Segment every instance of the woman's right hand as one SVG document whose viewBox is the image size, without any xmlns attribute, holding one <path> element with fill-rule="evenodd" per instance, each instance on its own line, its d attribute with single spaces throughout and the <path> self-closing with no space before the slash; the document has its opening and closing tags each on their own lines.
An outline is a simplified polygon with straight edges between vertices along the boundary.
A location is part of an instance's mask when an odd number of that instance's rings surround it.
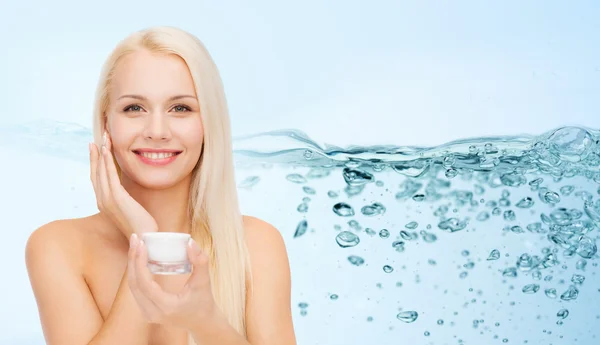
<svg viewBox="0 0 600 345">
<path fill-rule="evenodd" d="M 154 218 L 134 199 L 129 194 L 121 184 L 111 151 L 112 142 L 105 131 L 104 136 L 104 144 L 100 150 L 95 143 L 90 143 L 90 156 L 91 178 L 97 201 L 99 211 L 115 224 L 124 235 L 128 238 L 135 233 L 139 235 L 146 232 L 158 231 L 158 226 Z"/>
</svg>

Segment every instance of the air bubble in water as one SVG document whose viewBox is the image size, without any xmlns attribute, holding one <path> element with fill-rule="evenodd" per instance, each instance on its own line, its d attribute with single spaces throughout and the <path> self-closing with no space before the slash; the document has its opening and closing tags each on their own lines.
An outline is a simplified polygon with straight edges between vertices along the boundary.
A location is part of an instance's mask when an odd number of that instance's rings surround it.
<svg viewBox="0 0 600 345">
<path fill-rule="evenodd" d="M 415 311 L 404 311 L 397 314 L 397 319 L 398 319 L 403 322 L 407 323 L 411 323 L 417 320 L 418 316 L 418 313 Z"/>
<path fill-rule="evenodd" d="M 570 312 L 566 309 L 562 309 L 557 312 L 557 317 L 564 319 L 568 317 L 569 313 Z"/>
<path fill-rule="evenodd" d="M 503 272 L 502 275 L 506 277 L 516 277 L 517 275 L 517 271 L 515 267 L 508 267 L 510 268 L 506 268 Z"/>
<path fill-rule="evenodd" d="M 374 176 L 371 174 L 365 171 L 357 169 L 344 168 L 343 172 L 343 176 L 346 183 L 351 186 L 358 186 L 366 184 L 374 181 Z"/>
<path fill-rule="evenodd" d="M 336 236 L 336 241 L 339 246 L 343 248 L 347 248 L 357 246 L 360 242 L 360 238 L 355 234 L 351 232 L 347 231 L 343 231 Z"/>
<path fill-rule="evenodd" d="M 299 174 L 295 173 L 291 174 L 288 174 L 286 177 L 287 180 L 294 183 L 301 184 L 306 183 L 307 181 L 305 177 Z"/>
<path fill-rule="evenodd" d="M 309 205 L 306 203 L 302 203 L 298 205 L 297 210 L 300 213 L 306 213 L 308 211 Z"/>
<path fill-rule="evenodd" d="M 423 194 L 416 194 L 411 198 L 415 201 L 420 202 L 425 200 L 425 195 Z"/>
<path fill-rule="evenodd" d="M 588 237 L 582 236 L 577 245 L 577 254 L 586 259 L 591 259 L 597 252 L 597 247 L 594 241 Z"/>
<path fill-rule="evenodd" d="M 459 171 L 454 168 L 448 168 L 445 173 L 445 176 L 450 179 L 451 179 L 457 176 Z"/>
<path fill-rule="evenodd" d="M 552 191 L 549 191 L 544 194 L 544 200 L 548 203 L 555 204 L 561 201 L 560 197 L 557 193 Z"/>
<path fill-rule="evenodd" d="M 351 206 L 346 203 L 343 202 L 337 203 L 333 206 L 333 212 L 342 217 L 347 217 L 354 216 L 354 210 Z"/>
<path fill-rule="evenodd" d="M 516 219 L 516 215 L 515 215 L 514 211 L 510 210 L 506 210 L 503 215 L 504 219 L 508 221 L 514 221 Z"/>
<path fill-rule="evenodd" d="M 570 285 L 569 287 L 560 297 L 562 300 L 567 301 L 575 300 L 578 297 L 579 291 L 574 285 Z"/>
<path fill-rule="evenodd" d="M 516 205 L 517 207 L 522 208 L 529 208 L 533 206 L 534 205 L 534 201 L 533 200 L 531 197 L 525 197 L 519 201 Z"/>
<path fill-rule="evenodd" d="M 523 293 L 528 294 L 533 294 L 539 291 L 540 285 L 536 284 L 529 284 L 525 286 L 524 286 L 522 290 Z"/>
<path fill-rule="evenodd" d="M 304 186 L 303 189 L 303 191 L 307 194 L 312 195 L 316 194 L 316 190 L 315 189 L 308 186 Z"/>
<path fill-rule="evenodd" d="M 572 279 L 571 277 L 571 282 L 577 285 L 581 285 L 585 281 L 585 277 L 582 275 L 577 274 L 573 274 Z"/>
<path fill-rule="evenodd" d="M 581 270 L 585 270 L 585 268 L 587 265 L 587 261 L 583 259 L 581 259 L 577 261 L 576 265 L 576 269 Z"/>
<path fill-rule="evenodd" d="M 366 216 L 371 216 L 382 215 L 386 212 L 386 208 L 383 204 L 376 202 L 371 205 L 368 205 L 363 207 L 362 206 L 361 213 Z"/>
<path fill-rule="evenodd" d="M 306 220 L 301 220 L 303 221 L 300 221 L 296 228 L 294 236 L 294 238 L 300 237 L 306 233 L 308 227 L 307 222 Z"/>
<path fill-rule="evenodd" d="M 571 162 L 578 162 L 586 158 L 590 152 L 594 142 L 593 138 L 589 132 L 583 128 L 571 127 L 562 127 L 551 135 L 548 140 L 551 149 L 558 154 L 562 158 Z"/>
<path fill-rule="evenodd" d="M 461 230 L 462 230 L 466 227 L 468 222 L 466 220 L 462 221 L 456 218 L 450 218 L 448 219 L 443 221 L 438 224 L 438 228 L 445 231 L 454 232 Z"/>
<path fill-rule="evenodd" d="M 529 182 L 529 185 L 532 186 L 539 186 L 544 181 L 543 178 L 537 178 Z"/>
<path fill-rule="evenodd" d="M 559 189 L 560 193 L 565 196 L 568 196 L 574 191 L 575 187 L 571 185 L 565 185 Z"/>
<path fill-rule="evenodd" d="M 485 221 L 489 219 L 490 218 L 490 214 L 486 211 L 481 211 L 476 217 L 477 220 L 480 221 Z"/>
<path fill-rule="evenodd" d="M 403 230 L 401 231 L 400 232 L 400 236 L 401 236 L 403 240 L 412 240 L 413 238 L 410 233 L 404 230 Z"/>
<path fill-rule="evenodd" d="M 398 252 L 403 252 L 405 250 L 404 245 L 405 243 L 402 241 L 395 241 L 392 243 L 392 247 Z"/>
<path fill-rule="evenodd" d="M 354 265 L 356 266 L 360 266 L 364 264 L 364 259 L 358 256 L 352 255 L 348 257 L 349 262 Z"/>
<path fill-rule="evenodd" d="M 380 229 L 379 236 L 382 238 L 388 238 L 390 235 L 389 231 L 386 229 L 382 229 L 381 231 Z"/>
<path fill-rule="evenodd" d="M 348 223 L 349 226 L 353 229 L 357 231 L 363 230 L 360 224 L 355 220 L 350 220 Z"/>
<path fill-rule="evenodd" d="M 416 221 L 412 221 L 408 223 L 404 226 L 408 229 L 414 229 L 418 227 L 418 223 Z"/>
<path fill-rule="evenodd" d="M 500 258 L 500 254 L 499 250 L 495 249 L 491 251 L 487 259 L 489 261 L 498 260 Z"/>
<path fill-rule="evenodd" d="M 428 243 L 432 243 L 436 241 L 437 240 L 437 236 L 435 234 L 421 230 L 420 233 L 424 241 Z"/>
</svg>

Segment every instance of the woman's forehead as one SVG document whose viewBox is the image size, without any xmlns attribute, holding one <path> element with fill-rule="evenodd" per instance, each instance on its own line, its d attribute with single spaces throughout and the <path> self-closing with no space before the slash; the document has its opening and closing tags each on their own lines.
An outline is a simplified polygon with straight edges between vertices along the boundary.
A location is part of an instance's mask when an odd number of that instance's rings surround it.
<svg viewBox="0 0 600 345">
<path fill-rule="evenodd" d="M 157 98 L 169 98 L 178 95 L 195 95 L 195 90 L 194 83 L 186 63 L 178 55 L 156 54 L 144 51 L 138 51 L 130 54 L 124 57 L 115 67 L 112 78 L 111 92 L 113 97 L 118 98 L 126 94 L 138 95 L 148 99 Z"/>
</svg>

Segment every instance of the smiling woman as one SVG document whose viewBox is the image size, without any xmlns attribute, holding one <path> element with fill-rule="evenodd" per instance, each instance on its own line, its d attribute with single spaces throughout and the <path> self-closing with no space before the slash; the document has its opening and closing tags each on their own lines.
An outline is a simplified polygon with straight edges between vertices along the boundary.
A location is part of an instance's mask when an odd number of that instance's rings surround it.
<svg viewBox="0 0 600 345">
<path fill-rule="evenodd" d="M 257 218 L 241 215 L 235 183 L 229 117 L 223 88 L 217 68 L 201 42 L 190 34 L 172 27 L 154 27 L 134 33 L 118 44 L 107 60 L 100 76 L 94 110 L 94 143 L 90 144 L 90 174 L 100 212 L 89 217 L 51 222 L 34 231 L 26 245 L 27 266 L 47 344 L 185 344 L 192 342 L 203 345 L 219 344 L 292 345 L 296 343 L 292 321 L 290 301 L 291 287 L 288 257 L 282 237 L 272 225 Z M 152 275 L 147 266 L 147 250 L 141 235 L 149 232 L 174 232 L 192 235 L 186 251 L 193 270 L 190 274 Z"/>
</svg>

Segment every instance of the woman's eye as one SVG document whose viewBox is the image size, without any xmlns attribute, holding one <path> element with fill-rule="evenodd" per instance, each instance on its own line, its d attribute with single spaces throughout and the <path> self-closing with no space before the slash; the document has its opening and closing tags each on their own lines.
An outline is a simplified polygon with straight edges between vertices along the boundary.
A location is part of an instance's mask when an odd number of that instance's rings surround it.
<svg viewBox="0 0 600 345">
<path fill-rule="evenodd" d="M 131 105 L 127 107 L 123 110 L 127 112 L 128 111 L 133 111 L 138 112 L 136 111 L 141 111 L 141 107 L 138 105 Z"/>
<path fill-rule="evenodd" d="M 190 111 L 190 108 L 186 106 L 182 105 L 178 105 L 173 108 L 176 112 L 183 112 Z"/>
</svg>

